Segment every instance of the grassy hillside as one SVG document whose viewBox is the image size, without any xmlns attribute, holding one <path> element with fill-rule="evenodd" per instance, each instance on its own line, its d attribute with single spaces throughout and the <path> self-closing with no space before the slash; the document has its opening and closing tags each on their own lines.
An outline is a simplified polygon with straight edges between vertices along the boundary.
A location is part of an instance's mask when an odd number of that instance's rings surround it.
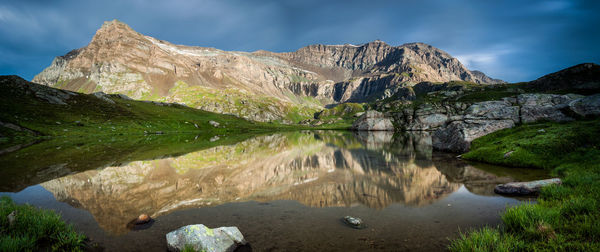
<svg viewBox="0 0 600 252">
<path fill-rule="evenodd" d="M 499 131 L 477 139 L 471 145 L 472 150 L 462 156 L 466 159 L 504 165 L 551 169 L 553 174 L 563 178 L 563 185 L 546 187 L 542 191 L 536 204 L 527 204 L 507 209 L 502 215 L 503 226 L 495 228 L 486 228 L 469 233 L 452 242 L 450 249 L 455 251 L 600 251 L 600 193 L 600 119 L 590 121 L 578 121 L 566 123 L 543 123 L 524 125 Z M 504 154 L 512 150 L 513 154 L 504 159 Z"/>
<path fill-rule="evenodd" d="M 190 133 L 215 135 L 229 133 L 260 132 L 278 130 L 287 130 L 313 127 L 272 123 L 262 123 L 245 120 L 234 116 L 208 112 L 191 108 L 177 104 L 131 100 L 124 96 L 114 95 L 98 96 L 64 91 L 28 82 L 16 76 L 0 76 L 0 138 L 0 142 L 44 136 L 76 136 L 133 135 L 179 133 Z M 334 125 L 320 126 L 317 128 L 346 128 L 350 125 Z M 216 128 L 211 121 L 219 123 Z"/>
</svg>

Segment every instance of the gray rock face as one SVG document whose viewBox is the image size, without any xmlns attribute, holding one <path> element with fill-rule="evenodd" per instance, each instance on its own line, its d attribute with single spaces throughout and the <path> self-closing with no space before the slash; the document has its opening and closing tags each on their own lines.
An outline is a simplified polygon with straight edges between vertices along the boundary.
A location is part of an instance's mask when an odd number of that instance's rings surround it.
<svg viewBox="0 0 600 252">
<path fill-rule="evenodd" d="M 471 141 L 476 138 L 501 129 L 513 127 L 516 123 L 530 123 L 542 120 L 559 122 L 574 120 L 573 115 L 578 115 L 584 117 L 596 116 L 600 115 L 600 95 L 585 97 L 579 95 L 531 94 L 522 94 L 514 98 L 505 98 L 500 101 L 489 101 L 474 103 L 461 113 L 459 108 L 453 112 L 449 111 L 447 119 L 443 126 L 439 127 L 432 136 L 433 145 L 434 149 L 456 152 L 463 152 L 468 151 Z M 430 130 L 427 124 L 417 123 L 421 120 L 417 117 L 409 120 L 414 121 L 412 130 Z"/>
<path fill-rule="evenodd" d="M 382 113 L 374 110 L 369 110 L 371 111 L 367 111 L 356 120 L 352 125 L 352 129 L 362 131 L 360 130 L 375 131 L 393 131 L 394 127 L 392 123 L 391 118 L 386 116 Z"/>
<path fill-rule="evenodd" d="M 517 97 L 518 102 L 521 107 L 521 123 L 529 123 L 541 120 L 546 120 L 558 122 L 575 120 L 573 118 L 567 115 L 564 111 L 568 111 L 569 104 L 575 97 L 567 95 L 543 94 L 522 94 Z"/>
<path fill-rule="evenodd" d="M 434 132 L 432 136 L 432 144 L 435 149 L 454 152 L 464 152 L 469 149 L 471 141 L 477 138 L 502 129 L 514 127 L 515 124 L 513 120 L 465 120 L 463 121 L 455 121 L 443 128 L 441 128 Z"/>
<path fill-rule="evenodd" d="M 226 251 L 229 252 L 233 251 L 238 247 L 247 243 L 237 227 L 223 227 L 211 229 L 201 224 L 195 224 L 182 227 L 167 234 L 166 237 L 169 251 L 182 251 L 186 245 L 191 246 L 197 251 L 218 252 Z"/>
<path fill-rule="evenodd" d="M 569 103 L 569 107 L 572 111 L 578 115 L 583 117 L 596 116 L 600 116 L 600 94 L 590 96 L 574 100 Z"/>
<path fill-rule="evenodd" d="M 514 182 L 503 184 L 498 185 L 494 188 L 494 192 L 499 194 L 518 195 L 533 195 L 539 193 L 542 187 L 555 184 L 559 185 L 563 182 L 558 178 L 554 178 L 552 179 L 541 180 L 526 182 Z"/>
<path fill-rule="evenodd" d="M 520 122 L 519 121 L 519 106 L 513 106 L 509 102 L 502 100 L 504 101 L 491 101 L 479 102 L 469 106 L 465 113 L 465 119 L 495 120 L 511 120 L 516 123 Z"/>
</svg>

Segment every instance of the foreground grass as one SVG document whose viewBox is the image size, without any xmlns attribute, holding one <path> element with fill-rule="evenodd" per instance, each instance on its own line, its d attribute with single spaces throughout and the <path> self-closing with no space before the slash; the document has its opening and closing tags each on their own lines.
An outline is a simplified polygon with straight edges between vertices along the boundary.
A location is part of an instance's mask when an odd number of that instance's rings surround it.
<svg viewBox="0 0 600 252">
<path fill-rule="evenodd" d="M 83 250 L 85 237 L 81 234 L 75 232 L 71 226 L 62 221 L 59 215 L 52 211 L 39 209 L 29 205 L 16 205 L 9 197 L 3 196 L 0 200 L 0 251 L 37 251 L 44 250 L 77 251 Z M 11 224 L 8 217 L 13 211 L 15 217 Z"/>
<path fill-rule="evenodd" d="M 600 172 L 600 120 L 580 121 L 565 123 L 544 123 L 525 125 L 496 132 L 473 141 L 471 152 L 462 155 L 466 159 L 504 165 L 551 169 L 553 175 L 562 177 L 564 185 L 545 187 L 540 194 L 537 204 L 526 204 L 507 209 L 501 216 L 504 225 L 496 228 L 485 228 L 465 234 L 452 242 L 449 248 L 453 251 L 542 251 L 550 250 L 567 251 L 600 251 L 600 245 Z M 504 158 L 504 154 L 513 150 L 511 157 Z"/>
</svg>

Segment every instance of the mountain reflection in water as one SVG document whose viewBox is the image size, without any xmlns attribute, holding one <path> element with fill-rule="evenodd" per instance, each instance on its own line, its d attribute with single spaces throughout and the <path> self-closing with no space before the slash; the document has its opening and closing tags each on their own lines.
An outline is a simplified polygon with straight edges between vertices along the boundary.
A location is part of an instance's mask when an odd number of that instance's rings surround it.
<svg viewBox="0 0 600 252">
<path fill-rule="evenodd" d="M 124 165 L 86 171 L 45 182 L 40 184 L 58 200 L 89 211 L 104 230 L 117 234 L 127 232 L 126 224 L 143 212 L 155 218 L 181 209 L 220 205 L 229 202 L 254 200 L 263 202 L 277 200 L 294 200 L 311 207 L 349 207 L 359 204 L 378 209 L 384 208 L 395 202 L 416 207 L 430 204 L 459 189 L 463 184 L 472 192 L 485 195 L 490 194 L 495 183 L 516 180 L 508 175 L 499 176 L 476 168 L 450 156 L 433 154 L 430 137 L 427 133 L 398 135 L 388 132 L 302 131 L 259 136 L 229 145 L 218 146 L 173 157 L 144 161 L 135 161 Z"/>
</svg>

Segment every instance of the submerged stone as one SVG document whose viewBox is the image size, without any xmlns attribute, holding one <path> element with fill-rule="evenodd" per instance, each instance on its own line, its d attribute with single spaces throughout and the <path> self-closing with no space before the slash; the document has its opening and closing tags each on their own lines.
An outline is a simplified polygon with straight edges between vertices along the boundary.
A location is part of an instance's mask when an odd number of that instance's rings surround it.
<svg viewBox="0 0 600 252">
<path fill-rule="evenodd" d="M 360 218 L 349 216 L 345 216 L 343 219 L 346 224 L 353 228 L 360 229 L 366 228 L 363 222 Z"/>
<path fill-rule="evenodd" d="M 149 228 L 153 225 L 154 221 L 151 217 L 146 214 L 141 214 L 141 215 L 131 221 L 127 224 L 127 228 L 131 230 L 141 230 Z"/>
<path fill-rule="evenodd" d="M 207 227 L 202 224 L 195 224 L 182 227 L 167 234 L 166 237 L 169 251 L 182 251 L 187 246 L 193 247 L 195 251 L 205 251 L 209 252 L 234 251 L 241 246 L 247 244 L 243 236 L 237 227 L 221 227 L 213 229 Z"/>
<path fill-rule="evenodd" d="M 497 185 L 494 190 L 494 192 L 499 194 L 518 195 L 531 195 L 538 194 L 542 187 L 555 184 L 559 185 L 563 182 L 558 178 L 551 178 L 553 179 L 540 180 L 525 182 L 514 182 L 503 184 Z"/>
</svg>

